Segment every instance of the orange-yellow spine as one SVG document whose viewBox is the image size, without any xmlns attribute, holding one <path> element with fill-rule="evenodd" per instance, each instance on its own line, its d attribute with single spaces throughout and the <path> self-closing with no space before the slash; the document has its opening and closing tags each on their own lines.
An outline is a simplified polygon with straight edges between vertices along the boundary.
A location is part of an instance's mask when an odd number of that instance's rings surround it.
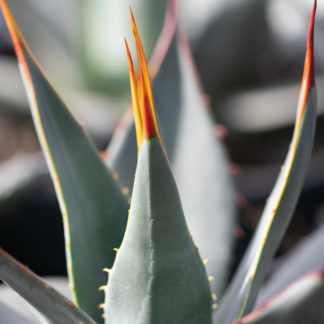
<svg viewBox="0 0 324 324">
<path fill-rule="evenodd" d="M 133 109 L 135 124 L 137 143 L 138 141 L 138 148 L 142 142 L 143 138 L 143 131 L 142 127 L 143 127 L 142 113 L 140 107 L 138 95 L 139 95 L 138 88 L 137 84 L 138 84 L 137 76 L 136 75 L 134 71 L 134 67 L 131 56 L 129 48 L 127 42 L 125 38 L 125 42 L 128 60 L 130 81 L 131 93 Z"/>
<path fill-rule="evenodd" d="M 313 51 L 314 45 L 313 46 L 314 40 L 314 28 L 315 16 L 317 5 L 317 0 L 315 0 L 310 20 L 308 34 L 307 44 L 307 48 L 304 66 L 303 76 L 302 80 L 301 87 L 298 104 L 299 118 L 298 122 L 300 122 L 303 116 L 310 90 L 315 86 L 314 69 L 314 55 Z"/>
<path fill-rule="evenodd" d="M 28 69 L 25 57 L 23 53 L 23 49 L 29 51 L 25 43 L 13 16 L 7 5 L 5 0 L 0 0 L 0 5 L 11 37 L 14 48 L 18 61 L 24 70 L 26 74 L 27 80 L 30 86 L 31 84 L 31 77 L 29 72 Z"/>
<path fill-rule="evenodd" d="M 135 122 L 138 148 L 140 148 L 144 139 L 148 139 L 157 138 L 162 145 L 160 134 L 158 129 L 154 106 L 153 94 L 145 56 L 137 29 L 132 11 L 130 9 L 131 13 L 132 26 L 135 40 L 138 59 L 138 65 L 139 73 L 138 75 L 132 61 L 131 55 L 126 41 L 126 45 L 129 67 L 130 81 Z"/>
</svg>

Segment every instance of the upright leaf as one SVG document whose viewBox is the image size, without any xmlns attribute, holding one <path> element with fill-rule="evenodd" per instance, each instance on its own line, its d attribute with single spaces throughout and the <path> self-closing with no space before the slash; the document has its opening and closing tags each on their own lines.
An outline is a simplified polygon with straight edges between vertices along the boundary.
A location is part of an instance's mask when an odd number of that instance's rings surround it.
<svg viewBox="0 0 324 324">
<path fill-rule="evenodd" d="M 196 323 L 207 324 L 211 323 L 211 293 L 207 276 L 203 263 L 189 233 L 185 220 L 179 196 L 161 140 L 157 125 L 151 88 L 142 47 L 133 21 L 139 64 L 139 74 L 135 70 L 128 50 L 131 86 L 139 154 L 128 225 L 122 244 L 119 250 L 113 267 L 109 272 L 109 279 L 106 295 L 105 315 L 108 322 L 113 324 L 144 323 L 148 324 L 177 323 Z"/>
<path fill-rule="evenodd" d="M 214 133 L 214 125 L 205 104 L 196 78 L 189 51 L 184 40 L 176 32 L 176 5 L 173 0 L 170 4 L 163 33 L 158 46 L 155 57 L 150 66 L 151 70 L 156 75 L 153 81 L 153 88 L 154 100 L 161 133 L 181 198 L 187 223 L 201 254 L 203 259 L 209 260 L 206 266 L 209 275 L 216 278 L 211 284 L 216 293 L 220 293 L 223 284 L 231 250 L 235 217 L 234 195 L 232 183 L 229 173 L 229 168 L 222 145 Z M 119 174 L 119 178 L 124 187 L 132 188 L 136 164 L 136 144 L 134 124 L 128 125 L 129 116 L 125 117 L 117 131 L 108 150 L 108 160 L 112 169 Z"/>
<path fill-rule="evenodd" d="M 22 76 L 24 80 L 37 133 L 47 161 L 55 187 L 63 216 L 69 277 L 77 304 L 95 318 L 98 322 L 103 321 L 98 306 L 103 298 L 102 293 L 98 291 L 98 287 L 102 285 L 106 279 L 102 270 L 105 266 L 111 266 L 114 258 L 113 248 L 119 246 L 124 232 L 128 208 L 128 204 L 100 157 L 93 144 L 52 87 L 29 50 L 4 0 L 1 0 L 0 4 L 15 48 Z"/>
<path fill-rule="evenodd" d="M 234 321 L 250 311 L 254 305 L 259 288 L 262 283 L 274 254 L 285 232 L 290 220 L 297 202 L 303 183 L 307 169 L 311 153 L 315 126 L 316 110 L 316 92 L 314 80 L 313 49 L 313 42 L 314 24 L 316 5 L 315 1 L 310 23 L 304 72 L 298 106 L 295 128 L 291 144 L 286 159 L 274 188 L 269 198 L 257 229 L 253 238 L 232 282 L 215 315 L 216 322 L 220 324 L 232 324 Z"/>
<path fill-rule="evenodd" d="M 3 250 L 0 247 L 0 279 L 2 280 L 11 287 L 48 319 L 50 323 L 74 323 L 95 324 L 95 322 L 86 314 L 58 292 L 47 283 L 33 273 L 25 266 L 16 261 Z M 0 323 L 16 323 L 10 321 L 4 322 Z"/>
</svg>

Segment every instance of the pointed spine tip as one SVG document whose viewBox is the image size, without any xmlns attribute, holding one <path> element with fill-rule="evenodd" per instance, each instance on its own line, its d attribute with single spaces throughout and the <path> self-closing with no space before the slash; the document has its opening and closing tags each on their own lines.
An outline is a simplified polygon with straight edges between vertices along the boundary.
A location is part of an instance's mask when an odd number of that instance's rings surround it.
<svg viewBox="0 0 324 324">
<path fill-rule="evenodd" d="M 304 111 L 309 94 L 311 90 L 315 86 L 314 65 L 314 33 L 315 17 L 317 5 L 317 0 L 314 0 L 314 3 L 310 19 L 308 32 L 307 45 L 306 55 L 305 59 L 303 75 L 301 87 L 298 104 L 299 116 L 298 120 L 299 124 L 304 112 Z"/>
<path fill-rule="evenodd" d="M 98 290 L 99 291 L 105 291 L 106 287 L 106 285 L 103 285 L 99 287 Z"/>
<path fill-rule="evenodd" d="M 309 87 L 313 86 L 315 85 L 314 70 L 314 31 L 315 17 L 317 6 L 317 0 L 314 0 L 314 3 L 311 15 L 309 26 L 307 44 L 307 52 L 306 61 L 309 60 L 309 65 L 306 67 L 310 70 L 308 71 L 309 75 L 308 82 L 310 83 Z M 308 62 L 305 62 L 305 66 L 306 64 Z M 310 57 L 308 59 L 307 55 L 308 56 Z"/>
<path fill-rule="evenodd" d="M 124 187 L 122 188 L 122 192 L 124 195 L 128 195 L 129 193 L 129 188 L 128 187 Z"/>
<path fill-rule="evenodd" d="M 5 0 L 0 0 L 0 5 L 3 15 L 5 21 L 8 28 L 13 45 L 18 61 L 24 66 L 26 65 L 23 53 L 22 48 L 25 48 L 25 45 L 17 24 Z"/>
<path fill-rule="evenodd" d="M 133 32 L 135 40 L 137 54 L 138 58 L 139 75 L 138 77 L 136 71 L 134 68 L 128 46 L 126 41 L 126 47 L 129 65 L 132 97 L 132 101 L 134 109 L 134 114 L 138 146 L 140 148 L 144 138 L 147 139 L 157 138 L 160 142 L 162 144 L 157 124 L 155 113 L 151 83 L 146 61 L 142 45 L 136 25 L 132 10 L 130 7 L 130 12 Z"/>
</svg>

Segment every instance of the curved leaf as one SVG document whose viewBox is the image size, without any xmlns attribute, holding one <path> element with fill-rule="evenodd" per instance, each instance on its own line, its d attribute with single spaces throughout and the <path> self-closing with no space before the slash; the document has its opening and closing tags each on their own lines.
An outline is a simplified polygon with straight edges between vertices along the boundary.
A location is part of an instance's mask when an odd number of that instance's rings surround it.
<svg viewBox="0 0 324 324">
<path fill-rule="evenodd" d="M 284 288 L 300 277 L 311 271 L 321 270 L 324 266 L 324 256 L 323 252 L 324 242 L 324 226 L 322 226 L 296 246 L 289 254 L 284 256 L 282 262 L 277 269 L 272 275 L 263 289 L 261 294 L 259 303 L 268 299 L 279 293 Z"/>
<path fill-rule="evenodd" d="M 53 88 L 41 70 L 27 47 L 11 14 L 4 0 L 1 0 L 0 4 L 8 26 L 17 55 L 22 76 L 24 80 L 36 129 L 48 164 L 58 197 L 63 217 L 64 225 L 69 276 L 77 304 L 94 317 L 98 322 L 103 321 L 98 306 L 103 298 L 102 293 L 98 291 L 98 287 L 102 285 L 106 279 L 102 269 L 107 266 L 111 266 L 114 258 L 113 248 L 120 245 L 125 227 L 128 209 L 128 204 L 106 167 L 99 156 L 97 151 L 87 135 L 74 118 Z"/>
<path fill-rule="evenodd" d="M 47 318 L 50 323 L 80 323 L 95 324 L 95 322 L 86 314 L 44 281 L 10 256 L 2 249 L 0 247 L 0 279 L 2 280 L 12 288 Z M 13 322 L 0 322 L 3 323 L 15 323 Z"/>
<path fill-rule="evenodd" d="M 296 281 L 279 294 L 267 301 L 250 314 L 245 317 L 236 324 L 270 324 L 274 323 L 279 324 L 293 324 L 297 323 L 310 324 L 320 324 L 324 322 L 324 311 L 323 307 L 324 293 L 324 275 L 323 271 L 317 271 L 319 272 L 312 273 Z"/>
<path fill-rule="evenodd" d="M 240 318 L 252 309 L 259 289 L 268 270 L 270 263 L 277 248 L 285 232 L 290 220 L 297 202 L 304 180 L 310 158 L 314 134 L 316 114 L 316 91 L 314 82 L 313 59 L 313 36 L 316 5 L 315 1 L 310 24 L 304 71 L 293 138 L 286 159 L 276 183 L 267 203 L 255 234 L 227 292 L 215 314 L 215 319 L 217 323 L 227 324 L 232 324 L 235 320 Z"/>
<path fill-rule="evenodd" d="M 153 87 L 154 101 L 162 137 L 173 171 L 182 202 L 187 223 L 203 259 L 209 260 L 206 265 L 208 274 L 216 278 L 211 284 L 214 291 L 219 294 L 223 285 L 232 245 L 233 233 L 233 228 L 235 221 L 234 191 L 229 172 L 229 168 L 222 145 L 214 133 L 214 125 L 205 104 L 196 78 L 189 51 L 184 40 L 175 34 L 176 20 L 175 7 L 170 6 L 166 20 L 165 32 L 162 36 L 161 43 L 157 50 L 157 54 L 150 67 L 155 74 L 162 60 L 162 64 L 153 81 Z M 117 130 L 108 151 L 108 158 L 110 166 L 119 176 L 120 181 L 124 187 L 132 188 L 136 164 L 136 144 L 134 124 L 129 125 L 129 116 L 125 116 Z"/>
</svg>

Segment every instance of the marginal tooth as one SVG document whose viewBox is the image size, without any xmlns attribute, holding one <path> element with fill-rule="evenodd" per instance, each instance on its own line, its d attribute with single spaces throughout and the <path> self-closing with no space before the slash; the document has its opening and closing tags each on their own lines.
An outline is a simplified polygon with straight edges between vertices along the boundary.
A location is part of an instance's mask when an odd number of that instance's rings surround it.
<svg viewBox="0 0 324 324">
<path fill-rule="evenodd" d="M 114 174 L 113 172 L 113 178 L 115 181 L 119 179 L 119 175 L 116 171 Z"/>
<path fill-rule="evenodd" d="M 105 305 L 106 304 L 99 304 L 98 307 L 98 309 L 104 309 Z"/>
<path fill-rule="evenodd" d="M 215 280 L 216 279 L 212 276 L 208 276 L 208 279 L 210 282 Z"/>
<path fill-rule="evenodd" d="M 101 271 L 105 272 L 110 273 L 110 269 L 106 268 L 105 268 Z"/>
<path fill-rule="evenodd" d="M 99 291 L 104 291 L 106 289 L 106 285 L 103 285 L 99 287 L 98 290 Z"/>
<path fill-rule="evenodd" d="M 212 293 L 212 300 L 215 301 L 217 300 L 217 297 L 215 293 Z"/>
<path fill-rule="evenodd" d="M 212 309 L 216 309 L 218 306 L 218 304 L 213 304 L 212 307 Z"/>
<path fill-rule="evenodd" d="M 207 258 L 203 260 L 203 264 L 206 265 L 208 263 L 209 259 Z"/>
<path fill-rule="evenodd" d="M 122 193 L 125 195 L 129 194 L 129 189 L 127 187 L 123 187 L 122 189 Z"/>
</svg>

